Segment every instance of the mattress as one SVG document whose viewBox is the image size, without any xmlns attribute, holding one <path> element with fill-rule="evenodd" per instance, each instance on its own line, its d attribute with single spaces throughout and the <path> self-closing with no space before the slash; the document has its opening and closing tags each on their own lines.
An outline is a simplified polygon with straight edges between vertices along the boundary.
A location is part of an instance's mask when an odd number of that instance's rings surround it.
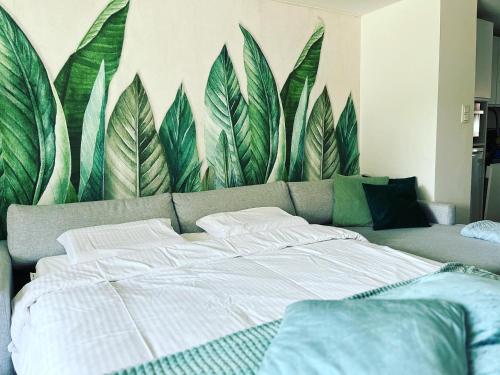
<svg viewBox="0 0 500 375">
<path fill-rule="evenodd" d="M 38 277 L 44 276 L 51 273 L 63 271 L 67 269 L 70 265 L 69 256 L 65 254 L 63 255 L 53 256 L 49 257 L 45 257 L 39 260 L 36 265 L 35 272 L 31 279 Z M 205 241 L 210 239 L 210 235 L 204 231 L 199 233 L 189 233 L 181 234 L 182 237 L 187 240 L 192 242 L 199 241 Z"/>
<path fill-rule="evenodd" d="M 108 373 L 203 344 L 213 339 L 280 318 L 288 304 L 301 300 L 312 299 L 341 299 L 351 295 L 436 271 L 442 264 L 369 243 L 359 234 L 336 228 L 313 225 L 305 225 L 266 232 L 243 235 L 221 241 L 211 239 L 184 244 L 161 250 L 155 249 L 85 263 L 38 277 L 23 288 L 14 300 L 10 349 L 17 374 L 93 374 Z"/>
</svg>

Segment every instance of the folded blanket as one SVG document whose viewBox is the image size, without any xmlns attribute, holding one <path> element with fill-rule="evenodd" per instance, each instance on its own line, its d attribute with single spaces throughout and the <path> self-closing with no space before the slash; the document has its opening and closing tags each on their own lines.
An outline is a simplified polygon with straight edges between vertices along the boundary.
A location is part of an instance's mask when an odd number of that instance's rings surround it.
<svg viewBox="0 0 500 375">
<path fill-rule="evenodd" d="M 469 373 L 475 375 L 500 374 L 500 299 L 500 276 L 479 269 L 475 267 L 452 263 L 444 266 L 435 273 L 418 278 L 390 285 L 352 296 L 348 300 L 377 299 L 437 299 L 459 304 L 465 309 L 467 320 L 466 324 Z M 127 369 L 116 372 L 115 375 L 211 374 L 255 374 L 259 369 L 266 352 L 278 331 L 281 321 L 278 320 L 229 335 L 195 348 L 178 353 Z"/>
<path fill-rule="evenodd" d="M 492 242 L 500 243 L 500 223 L 487 220 L 483 220 L 466 225 L 461 231 L 461 235 L 467 237 L 475 238 Z"/>
</svg>

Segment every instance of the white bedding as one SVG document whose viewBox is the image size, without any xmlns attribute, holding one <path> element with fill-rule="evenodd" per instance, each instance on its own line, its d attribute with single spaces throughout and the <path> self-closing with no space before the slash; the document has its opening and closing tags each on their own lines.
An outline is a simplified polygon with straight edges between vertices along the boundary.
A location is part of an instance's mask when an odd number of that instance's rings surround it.
<svg viewBox="0 0 500 375">
<path fill-rule="evenodd" d="M 34 277 L 32 278 L 44 276 L 51 273 L 63 271 L 67 269 L 71 264 L 68 254 L 46 257 L 39 260 L 36 265 Z M 205 241 L 210 239 L 210 235 L 205 232 L 201 232 L 197 233 L 186 233 L 181 235 L 185 240 L 193 242 L 196 241 Z"/>
<path fill-rule="evenodd" d="M 12 325 L 12 358 L 18 374 L 100 374 L 131 366 L 195 346 L 242 329 L 280 318 L 287 305 L 298 300 L 311 299 L 337 299 L 388 284 L 420 276 L 437 270 L 441 264 L 365 242 L 361 236 L 341 229 L 312 225 L 305 225 L 260 233 L 231 237 L 226 241 L 210 240 L 179 245 L 168 248 L 147 250 L 68 267 L 66 271 L 47 274 L 26 285 L 15 298 Z"/>
</svg>

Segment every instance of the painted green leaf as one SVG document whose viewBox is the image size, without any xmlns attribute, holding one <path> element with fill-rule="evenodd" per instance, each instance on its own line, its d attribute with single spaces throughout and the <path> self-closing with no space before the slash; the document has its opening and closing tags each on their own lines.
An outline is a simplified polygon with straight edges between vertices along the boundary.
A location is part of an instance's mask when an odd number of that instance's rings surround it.
<svg viewBox="0 0 500 375">
<path fill-rule="evenodd" d="M 219 141 L 216 148 L 217 154 L 213 167 L 215 173 L 214 180 L 214 185 L 215 189 L 233 187 L 233 172 L 231 168 L 230 152 L 227 137 L 225 132 L 221 130 L 219 137 Z"/>
<path fill-rule="evenodd" d="M 200 190 L 200 165 L 196 142 L 196 133 L 195 124 L 191 108 L 189 102 L 182 85 L 181 85 L 176 95 L 174 102 L 168 110 L 159 130 L 159 136 L 164 149 L 170 175 L 171 186 L 173 192 L 187 192 Z"/>
<path fill-rule="evenodd" d="M 307 42 L 294 67 L 287 79 L 280 94 L 284 112 L 287 135 L 287 169 L 291 160 L 290 156 L 292 140 L 292 131 L 295 117 L 306 79 L 308 80 L 308 96 L 315 82 L 319 64 L 322 45 L 324 37 L 324 26 L 321 22 L 316 28 L 313 34 Z"/>
<path fill-rule="evenodd" d="M 287 174 L 285 162 L 286 162 L 286 131 L 285 127 L 284 116 L 280 116 L 279 135 L 278 144 L 278 148 L 276 160 L 272 171 L 270 176 L 267 182 L 287 181 Z"/>
<path fill-rule="evenodd" d="M 61 204 L 66 203 L 68 190 L 70 184 L 71 168 L 71 153 L 67 126 L 63 109 L 54 86 L 50 85 L 56 102 L 55 136 L 56 147 L 55 160 L 53 171 L 48 183 L 38 203 L 39 205 Z"/>
<path fill-rule="evenodd" d="M 105 85 L 105 70 L 103 61 L 93 87 L 83 120 L 81 152 L 80 157 L 80 179 L 78 195 L 79 201 L 95 201 L 103 199 L 104 189 L 104 146 L 105 124 L 105 112 L 107 101 L 107 95 Z"/>
<path fill-rule="evenodd" d="M 104 190 L 106 199 L 125 198 L 147 196 L 170 191 L 170 184 L 167 164 L 162 146 L 155 128 L 154 120 L 150 104 L 147 95 L 139 77 L 137 75 L 131 84 L 120 96 L 110 118 L 106 135 L 105 147 Z"/>
<path fill-rule="evenodd" d="M 68 188 L 68 191 L 67 191 L 65 203 L 74 203 L 78 202 L 78 196 L 74 187 L 70 181 Z"/>
<path fill-rule="evenodd" d="M 34 49 L 24 34 L 4 9 L 0 7 L 0 137 L 2 141 L 2 156 L 3 172 L 2 179 L 3 198 L 5 202 L 2 206 L 6 209 L 9 203 L 32 204 L 37 204 L 46 188 L 52 175 L 56 157 L 56 136 L 54 127 L 56 120 L 56 102 L 53 95 L 50 82 L 42 62 Z"/>
<path fill-rule="evenodd" d="M 93 86 L 99 71 L 101 62 L 105 61 L 106 90 L 118 67 L 123 45 L 125 26 L 129 5 L 129 0 L 112 0 L 98 17 L 84 37 L 77 49 L 68 59 L 55 80 L 55 85 L 62 103 L 66 116 L 73 158 L 72 163 L 72 183 L 78 188 L 80 177 L 80 152 L 83 122 L 84 114 L 88 104 Z"/>
<path fill-rule="evenodd" d="M 225 45 L 212 66 L 209 76 L 205 93 L 205 104 L 208 114 L 208 119 L 205 129 L 206 148 L 208 162 L 212 164 L 217 157 L 216 150 L 221 130 L 225 131 L 230 152 L 231 167 L 234 171 L 234 182 L 236 186 L 245 185 L 246 177 L 252 175 L 250 162 L 251 156 L 250 143 L 251 137 L 249 125 L 247 119 L 248 111 L 247 104 L 240 90 L 240 86 L 231 60 Z"/>
<path fill-rule="evenodd" d="M 309 97 L 308 82 L 307 77 L 304 85 L 297 109 L 293 125 L 293 129 L 291 145 L 290 159 L 290 163 L 288 179 L 291 182 L 302 181 L 304 160 L 304 146 L 307 123 L 307 112 Z"/>
<path fill-rule="evenodd" d="M 276 83 L 270 68 L 260 48 L 252 36 L 244 27 L 240 26 L 242 32 L 244 36 L 244 62 L 247 78 L 249 123 L 251 135 L 251 145 L 250 172 L 247 179 L 247 184 L 256 184 L 265 183 L 270 176 L 276 160 L 279 138 L 280 104 Z"/>
<path fill-rule="evenodd" d="M 7 238 L 6 217 L 8 205 L 4 197 L 4 171 L 2 155 L 1 142 L 1 136 L 0 139 L 0 240 L 4 240 Z"/>
<path fill-rule="evenodd" d="M 355 109 L 352 97 L 350 94 L 345 107 L 341 115 L 336 128 L 336 136 L 340 162 L 340 173 L 343 175 L 356 175 L 360 173 L 359 162 L 359 156 L 357 132 L 357 121 Z"/>
<path fill-rule="evenodd" d="M 309 181 L 326 179 L 330 179 L 339 169 L 339 158 L 335 133 L 333 111 L 326 85 L 324 89 L 313 106 L 309 119 L 306 133 L 305 144 L 304 179 Z"/>
<path fill-rule="evenodd" d="M 215 182 L 214 167 L 212 166 L 208 166 L 205 171 L 203 175 L 201 183 L 202 189 L 204 191 L 212 190 L 215 189 Z"/>
</svg>

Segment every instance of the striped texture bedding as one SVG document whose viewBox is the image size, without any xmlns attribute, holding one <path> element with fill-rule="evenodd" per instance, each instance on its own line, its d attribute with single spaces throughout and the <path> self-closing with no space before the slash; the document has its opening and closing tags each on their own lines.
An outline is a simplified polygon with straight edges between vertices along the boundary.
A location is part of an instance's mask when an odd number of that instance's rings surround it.
<svg viewBox="0 0 500 375">
<path fill-rule="evenodd" d="M 277 320 L 232 334 L 191 349 L 114 373 L 113 375 L 152 375 L 183 374 L 202 375 L 206 374 L 221 375 L 240 375 L 255 374 L 259 368 L 266 351 L 277 332 L 281 321 Z M 378 288 L 349 297 L 346 299 L 360 300 L 379 296 L 389 291 L 394 291 L 401 287 L 416 283 L 420 280 L 427 278 L 439 273 L 458 273 L 478 276 L 500 281 L 500 277 L 477 268 L 456 263 L 451 263 L 444 266 L 434 274 L 423 276 L 419 278 L 401 282 Z"/>
<path fill-rule="evenodd" d="M 14 301 L 10 348 L 17 373 L 21 375 L 37 374 L 96 374 L 109 373 L 189 349 L 237 332 L 279 319 L 289 303 L 307 299 L 341 299 L 357 293 L 435 272 L 441 264 L 369 243 L 357 234 L 337 228 L 311 225 L 304 225 L 251 235 L 237 236 L 224 241 L 211 240 L 133 252 L 85 263 L 37 278 L 23 288 Z"/>
</svg>

